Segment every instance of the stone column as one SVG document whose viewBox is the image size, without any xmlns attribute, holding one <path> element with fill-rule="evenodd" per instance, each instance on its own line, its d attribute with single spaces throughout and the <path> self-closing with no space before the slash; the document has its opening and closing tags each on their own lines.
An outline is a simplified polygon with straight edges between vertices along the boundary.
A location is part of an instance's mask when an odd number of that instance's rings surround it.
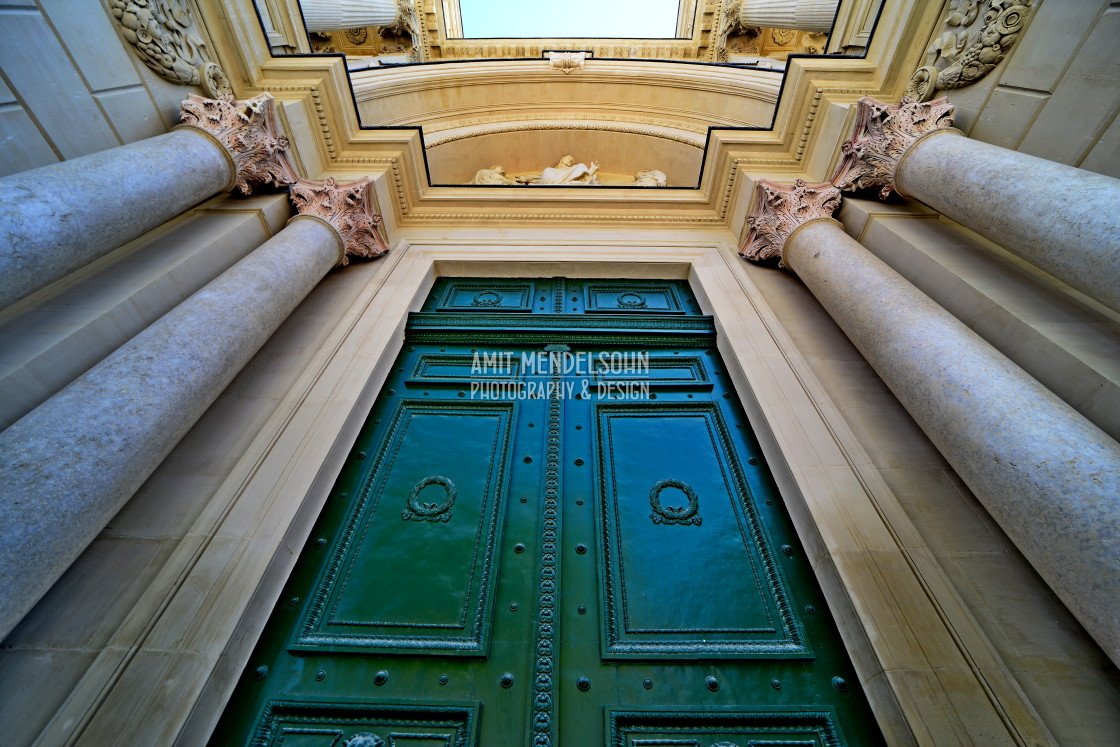
<svg viewBox="0 0 1120 747">
<path fill-rule="evenodd" d="M 0 250 L 0 309 L 5 307 L 158 226 L 213 195 L 236 186 L 248 195 L 253 184 L 286 185 L 295 177 L 282 152 L 289 145 L 276 124 L 272 98 L 268 93 L 246 101 L 206 99 L 193 95 L 182 104 L 183 125 L 164 135 L 0 179 L 0 234 L 5 238 Z"/>
<path fill-rule="evenodd" d="M 830 185 L 781 185 L 763 181 L 756 187 L 756 208 L 741 253 L 749 259 L 781 258 L 803 281 L 1016 545 L 1113 660 L 1120 663 L 1120 459 L 1120 445 L 1049 391 L 852 238 L 830 216 L 839 204 L 839 191 Z"/>
<path fill-rule="evenodd" d="M 346 255 L 378 256 L 388 250 L 377 229 L 380 218 L 370 211 L 368 178 L 347 184 L 301 182 L 291 188 L 299 213 L 286 228 L 74 382 L 0 434 L 0 464 L 4 464 L 0 492 L 0 629 L 2 639 L 96 536 L 297 305 L 332 267 L 346 263 Z"/>
<path fill-rule="evenodd" d="M 953 107 L 944 99 L 921 104 L 905 97 L 899 105 L 887 105 L 867 97 L 859 100 L 855 133 L 842 147 L 843 159 L 833 183 L 844 189 L 878 186 L 884 199 L 892 190 L 919 200 L 1111 308 L 1120 311 L 1120 180 L 1089 172 L 967 138 L 951 127 Z"/>
<path fill-rule="evenodd" d="M 740 22 L 743 26 L 752 27 L 758 26 L 802 30 L 827 34 L 832 28 L 839 0 L 742 0 L 739 14 Z"/>
<path fill-rule="evenodd" d="M 398 0 L 299 0 L 307 32 L 319 32 L 375 26 L 382 27 L 395 25 L 398 14 Z"/>
</svg>

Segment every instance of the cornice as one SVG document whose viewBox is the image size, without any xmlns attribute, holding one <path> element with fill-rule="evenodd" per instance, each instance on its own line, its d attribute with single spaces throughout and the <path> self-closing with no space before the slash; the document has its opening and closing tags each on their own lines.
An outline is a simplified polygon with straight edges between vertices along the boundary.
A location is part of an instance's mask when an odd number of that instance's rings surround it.
<svg viewBox="0 0 1120 747">
<path fill-rule="evenodd" d="M 307 162 L 323 164 L 322 173 L 303 175 L 312 178 L 351 178 L 366 173 L 386 184 L 377 194 L 393 203 L 380 206 L 389 226 L 461 221 L 522 223 L 568 221 L 675 226 L 683 224 L 720 226 L 738 232 L 744 213 L 742 195 L 757 178 L 824 180 L 829 158 L 822 166 L 810 157 L 817 149 L 838 151 L 839 144 L 820 134 L 821 113 L 830 107 L 849 107 L 862 95 L 897 101 L 941 14 L 929 4 L 887 0 L 866 60 L 830 56 L 792 58 L 772 130 L 713 130 L 707 142 L 700 188 L 651 190 L 552 188 L 545 190 L 491 190 L 475 187 L 432 187 L 429 182 L 418 128 L 361 129 L 345 65 L 340 56 L 270 56 L 250 0 L 200 0 L 200 9 L 215 41 L 215 51 L 240 98 L 268 90 L 283 104 L 300 104 L 317 133 L 319 156 Z M 618 60 L 598 80 L 624 80 L 628 71 L 656 69 L 667 86 L 692 87 L 700 79 L 704 88 L 717 89 L 748 79 L 745 73 L 771 80 L 769 73 L 689 63 Z M 462 82 L 487 79 L 510 62 L 456 62 L 451 64 L 400 69 L 399 82 L 439 79 L 437 68 L 454 67 Z M 584 70 L 567 76 L 541 61 L 531 81 L 576 79 Z M 462 114 L 440 121 L 441 132 L 454 132 L 455 120 L 477 118 Z"/>
</svg>

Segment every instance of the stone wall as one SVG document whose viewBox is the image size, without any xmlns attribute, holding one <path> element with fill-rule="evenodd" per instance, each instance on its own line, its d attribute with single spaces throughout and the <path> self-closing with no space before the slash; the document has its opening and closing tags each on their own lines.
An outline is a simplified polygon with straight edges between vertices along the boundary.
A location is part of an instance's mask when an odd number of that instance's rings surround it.
<svg viewBox="0 0 1120 747">
<path fill-rule="evenodd" d="M 178 122 L 179 102 L 193 89 L 168 82 L 149 70 L 125 45 L 107 8 L 99 2 L 73 2 L 69 0 L 16 0 L 0 7 L 0 161 L 1 176 L 92 153 L 166 132 Z"/>
<path fill-rule="evenodd" d="M 973 138 L 1057 162 L 1120 177 L 1120 122 L 1116 119 L 1120 106 L 1120 49 L 1115 42 L 1120 35 L 1120 7 L 1105 0 L 1035 0 L 1030 23 L 1003 63 L 984 78 L 969 86 L 942 93 L 957 107 L 956 126 Z"/>
</svg>

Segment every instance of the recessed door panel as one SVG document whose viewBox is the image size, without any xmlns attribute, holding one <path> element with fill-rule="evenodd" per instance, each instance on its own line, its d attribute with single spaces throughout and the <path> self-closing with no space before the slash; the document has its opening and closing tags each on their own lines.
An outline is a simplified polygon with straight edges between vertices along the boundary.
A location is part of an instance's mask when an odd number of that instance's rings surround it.
<svg viewBox="0 0 1120 747">
<path fill-rule="evenodd" d="M 320 650 L 391 650 L 436 653 L 485 651 L 491 608 L 495 556 L 500 535 L 513 403 L 440 404 L 402 401 L 395 412 L 374 465 L 355 497 L 352 511 L 338 533 L 293 647 Z"/>
<path fill-rule="evenodd" d="M 613 747 L 832 747 L 843 743 L 834 713 L 830 710 L 792 710 L 750 711 L 721 709 L 700 713 L 684 710 L 631 710 L 613 709 L 609 712 L 606 744 Z"/>
<path fill-rule="evenodd" d="M 600 566 L 606 657 L 787 655 L 804 657 L 810 655 L 801 628 L 790 607 L 789 596 L 719 411 L 714 404 L 648 404 L 600 405 L 596 408 L 603 561 Z"/>
<path fill-rule="evenodd" d="M 256 747 L 338 747 L 359 738 L 353 747 L 375 747 L 380 739 L 383 747 L 474 747 L 477 743 L 475 728 L 479 708 L 477 702 L 458 705 L 407 703 L 320 702 L 293 700 L 270 701 L 261 717 L 251 743 Z"/>
</svg>

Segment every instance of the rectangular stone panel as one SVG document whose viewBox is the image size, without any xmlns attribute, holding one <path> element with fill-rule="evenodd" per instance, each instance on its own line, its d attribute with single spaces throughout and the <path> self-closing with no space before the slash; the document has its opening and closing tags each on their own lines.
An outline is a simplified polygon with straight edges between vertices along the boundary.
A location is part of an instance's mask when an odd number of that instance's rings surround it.
<svg viewBox="0 0 1120 747">
<path fill-rule="evenodd" d="M 403 400 L 391 418 L 378 453 L 370 456 L 370 466 L 349 514 L 335 537 L 318 538 L 329 557 L 314 587 L 310 603 L 291 647 L 299 650 L 485 654 L 488 643 L 502 511 L 505 495 L 514 404 L 502 402 L 448 403 Z"/>
<path fill-rule="evenodd" d="M 791 607 L 787 586 L 747 485 L 738 456 L 715 403 L 642 403 L 597 405 L 595 419 L 599 465 L 597 506 L 600 518 L 600 588 L 603 599 L 603 658 L 810 657 L 801 624 Z"/>
</svg>

